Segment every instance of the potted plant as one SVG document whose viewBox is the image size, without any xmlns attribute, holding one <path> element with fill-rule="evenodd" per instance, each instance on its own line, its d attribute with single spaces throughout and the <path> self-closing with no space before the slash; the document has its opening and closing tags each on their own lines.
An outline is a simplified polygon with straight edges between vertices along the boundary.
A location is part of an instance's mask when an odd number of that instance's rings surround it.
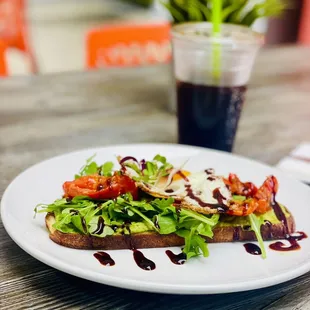
<svg viewBox="0 0 310 310">
<path fill-rule="evenodd" d="M 254 22 L 259 19 L 265 17 L 275 17 L 280 16 L 285 9 L 288 8 L 288 1 L 280 0 L 266 0 L 262 1 L 244 0 L 221 0 L 222 5 L 221 16 L 222 23 L 229 23 L 242 25 L 250 27 L 253 26 Z M 161 2 L 171 14 L 174 24 L 176 24 L 190 21 L 193 22 L 212 21 L 212 10 L 213 2 L 219 0 L 161 0 Z"/>
</svg>

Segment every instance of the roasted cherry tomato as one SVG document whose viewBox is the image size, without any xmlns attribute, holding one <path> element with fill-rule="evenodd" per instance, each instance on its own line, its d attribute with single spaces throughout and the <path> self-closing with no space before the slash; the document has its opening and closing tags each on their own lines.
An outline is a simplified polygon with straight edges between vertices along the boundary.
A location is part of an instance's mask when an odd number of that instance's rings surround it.
<svg viewBox="0 0 310 310">
<path fill-rule="evenodd" d="M 76 196 L 87 196 L 94 199 L 112 199 L 126 193 L 131 193 L 134 199 L 138 199 L 138 190 L 136 186 L 134 181 L 127 176 L 123 175 L 118 175 L 116 174 L 111 177 L 107 177 L 98 175 L 83 176 L 73 181 L 68 181 L 63 184 L 63 189 L 66 197 L 72 198 Z"/>
<path fill-rule="evenodd" d="M 270 210 L 276 194 L 278 190 L 278 183 L 277 179 L 273 176 L 269 176 L 258 190 L 254 197 L 258 200 L 259 205 L 256 210 L 255 212 L 260 213 L 264 213 Z"/>
<path fill-rule="evenodd" d="M 242 195 L 248 197 L 243 201 L 235 201 L 231 203 L 227 212 L 228 214 L 238 216 L 246 216 L 254 212 L 257 213 L 262 214 L 270 210 L 271 210 L 274 197 L 277 192 L 278 188 L 278 184 L 277 179 L 273 176 L 269 176 L 264 182 L 261 187 L 257 189 L 254 184 L 249 182 L 245 183 L 241 182 L 236 175 L 230 174 L 228 179 L 226 183 L 230 188 L 233 194 Z"/>
<path fill-rule="evenodd" d="M 246 183 L 241 182 L 239 178 L 234 174 L 230 173 L 229 176 L 228 182 L 226 182 L 230 188 L 231 191 L 233 195 L 240 195 L 248 197 L 252 197 L 257 192 L 257 188 L 253 183 L 249 182 L 244 182 Z"/>
</svg>

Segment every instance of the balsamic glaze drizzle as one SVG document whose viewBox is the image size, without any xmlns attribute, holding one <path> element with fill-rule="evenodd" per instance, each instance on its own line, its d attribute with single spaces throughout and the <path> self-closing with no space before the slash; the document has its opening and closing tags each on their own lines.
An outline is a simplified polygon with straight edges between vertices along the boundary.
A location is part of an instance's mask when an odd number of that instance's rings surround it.
<svg viewBox="0 0 310 310">
<path fill-rule="evenodd" d="M 205 170 L 205 173 L 208 175 L 214 174 L 215 172 L 216 171 L 212 168 L 209 168 Z"/>
<path fill-rule="evenodd" d="M 286 239 L 289 243 L 289 245 L 285 245 L 283 242 L 279 241 L 278 241 L 274 243 L 269 246 L 272 250 L 281 251 L 291 251 L 300 249 L 300 246 L 298 242 L 299 241 L 308 237 L 307 236 L 304 232 L 296 232 L 300 235 L 293 234 L 286 237 Z"/>
<path fill-rule="evenodd" d="M 251 243 L 247 243 L 245 244 L 244 245 L 244 246 L 246 250 L 249 254 L 256 255 L 261 255 L 262 253 L 260 247 L 255 244 Z"/>
<path fill-rule="evenodd" d="M 133 253 L 134 259 L 136 263 L 141 269 L 149 271 L 154 270 L 156 267 L 155 263 L 144 256 L 143 253 L 138 250 L 133 250 Z"/>
<path fill-rule="evenodd" d="M 104 228 L 105 224 L 104 226 L 104 221 L 102 217 L 99 217 L 97 227 L 95 231 L 94 230 L 93 234 L 97 234 L 99 235 L 103 233 Z"/>
<path fill-rule="evenodd" d="M 278 251 L 291 251 L 300 249 L 300 246 L 298 242 L 299 241 L 305 238 L 307 238 L 307 235 L 303 232 L 298 232 L 299 235 L 289 234 L 289 229 L 287 220 L 286 216 L 281 207 L 275 199 L 276 194 L 275 190 L 273 193 L 272 206 L 276 216 L 278 220 L 282 223 L 284 227 L 285 239 L 289 242 L 289 246 L 285 245 L 282 241 L 278 241 L 270 245 L 269 246 L 270 249 Z"/>
<path fill-rule="evenodd" d="M 174 254 L 172 251 L 168 250 L 165 251 L 167 252 L 165 252 L 167 256 L 168 256 L 172 263 L 179 265 L 181 265 L 185 263 L 186 261 L 186 254 L 182 252 L 178 254 Z"/>
<path fill-rule="evenodd" d="M 108 253 L 100 251 L 100 252 L 95 253 L 94 256 L 102 265 L 107 266 L 111 266 L 115 265 L 115 261 L 112 259 Z"/>
<path fill-rule="evenodd" d="M 190 185 L 185 185 L 185 187 L 187 191 L 189 197 L 197 202 L 198 202 L 201 207 L 207 207 L 212 209 L 216 209 L 220 212 L 223 212 L 227 210 L 228 209 L 227 207 L 223 202 L 224 197 L 223 197 L 218 188 L 214 189 L 213 193 L 213 197 L 218 200 L 218 203 L 217 204 L 213 204 L 207 203 L 203 201 L 198 197 L 195 195 Z"/>
</svg>

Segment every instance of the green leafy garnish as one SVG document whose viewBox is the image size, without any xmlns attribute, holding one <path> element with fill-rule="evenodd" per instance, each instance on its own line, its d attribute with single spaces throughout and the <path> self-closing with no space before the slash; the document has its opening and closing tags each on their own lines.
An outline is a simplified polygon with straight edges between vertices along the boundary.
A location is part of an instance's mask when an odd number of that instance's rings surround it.
<svg viewBox="0 0 310 310">
<path fill-rule="evenodd" d="M 263 220 L 259 217 L 253 213 L 249 215 L 248 216 L 250 222 L 251 228 L 254 232 L 258 241 L 262 254 L 262 258 L 266 259 L 266 251 L 264 245 L 263 239 L 261 233 L 261 225 L 263 224 Z"/>
<path fill-rule="evenodd" d="M 212 238 L 213 234 L 212 229 L 217 223 L 219 218 L 218 214 L 210 216 L 205 215 L 189 210 L 183 209 L 179 210 L 173 205 L 174 201 L 172 198 L 166 199 L 155 199 L 151 201 L 142 200 L 138 201 L 133 200 L 131 193 L 119 196 L 116 200 L 94 201 L 87 197 L 76 197 L 71 200 L 59 199 L 48 205 L 43 204 L 39 205 L 35 208 L 35 213 L 51 212 L 55 215 L 55 220 L 54 228 L 65 233 L 74 233 L 91 235 L 99 237 L 103 237 L 117 233 L 130 233 L 130 226 L 140 223 L 143 230 L 139 232 L 152 231 L 162 234 L 168 234 L 175 233 L 185 238 L 185 245 L 183 251 L 186 255 L 188 259 L 197 255 L 209 256 L 206 240 L 201 236 Z M 100 226 L 100 221 L 104 223 L 103 228 L 98 230 Z"/>
<path fill-rule="evenodd" d="M 94 161 L 93 160 L 96 155 L 95 153 L 94 155 L 87 159 L 85 165 L 81 167 L 79 173 L 75 175 L 75 179 L 76 179 L 82 176 L 91 175 L 97 173 L 98 169 L 98 166 L 96 162 Z"/>
<path fill-rule="evenodd" d="M 177 222 L 174 217 L 173 214 L 168 215 L 158 214 L 160 215 L 156 215 L 155 221 L 159 227 L 159 230 L 160 234 L 169 234 L 175 232 L 177 229 Z"/>
<path fill-rule="evenodd" d="M 93 159 L 95 158 L 96 154 L 95 154 L 86 160 L 85 166 L 84 164 L 80 169 L 79 173 L 75 175 L 75 179 L 80 178 L 80 177 L 89 175 L 98 174 L 104 176 L 112 176 L 113 172 L 114 165 L 113 162 L 105 162 L 103 165 L 99 166 L 98 165 Z"/>
<path fill-rule="evenodd" d="M 114 166 L 113 162 L 105 162 L 99 169 L 99 174 L 103 176 L 112 176 L 112 173 Z"/>
<path fill-rule="evenodd" d="M 129 168 L 133 169 L 137 174 L 138 175 L 132 178 L 136 181 L 140 181 L 152 184 L 154 185 L 160 178 L 169 175 L 170 172 L 173 167 L 172 164 L 168 163 L 165 157 L 162 156 L 158 154 L 154 157 L 152 161 L 146 161 L 142 168 L 138 163 L 130 161 L 125 161 L 122 165 Z"/>
</svg>

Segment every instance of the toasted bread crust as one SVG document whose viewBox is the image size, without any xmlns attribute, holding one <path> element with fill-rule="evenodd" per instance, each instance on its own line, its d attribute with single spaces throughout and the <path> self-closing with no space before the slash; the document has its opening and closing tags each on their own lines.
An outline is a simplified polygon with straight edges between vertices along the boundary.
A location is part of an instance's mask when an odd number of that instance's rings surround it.
<svg viewBox="0 0 310 310">
<path fill-rule="evenodd" d="M 184 245 L 184 239 L 175 234 L 161 235 L 154 232 L 150 232 L 127 235 L 123 235 L 107 236 L 103 238 L 78 234 L 68 233 L 63 233 L 52 227 L 55 221 L 54 215 L 50 213 L 45 217 L 46 226 L 49 231 L 49 237 L 56 243 L 68 247 L 78 249 L 93 249 L 110 250 L 134 248 L 154 248 L 178 246 Z M 244 241 L 255 241 L 256 237 L 254 232 L 244 230 L 240 227 L 224 226 L 226 227 L 216 227 L 213 231 L 214 235 L 212 239 L 206 238 L 208 243 L 214 243 Z M 281 223 L 277 224 L 265 224 L 261 226 L 261 232 L 264 240 L 285 239 L 285 226 Z M 295 224 L 293 216 L 291 214 L 287 219 L 289 233 L 293 233 L 295 230 Z"/>
</svg>

